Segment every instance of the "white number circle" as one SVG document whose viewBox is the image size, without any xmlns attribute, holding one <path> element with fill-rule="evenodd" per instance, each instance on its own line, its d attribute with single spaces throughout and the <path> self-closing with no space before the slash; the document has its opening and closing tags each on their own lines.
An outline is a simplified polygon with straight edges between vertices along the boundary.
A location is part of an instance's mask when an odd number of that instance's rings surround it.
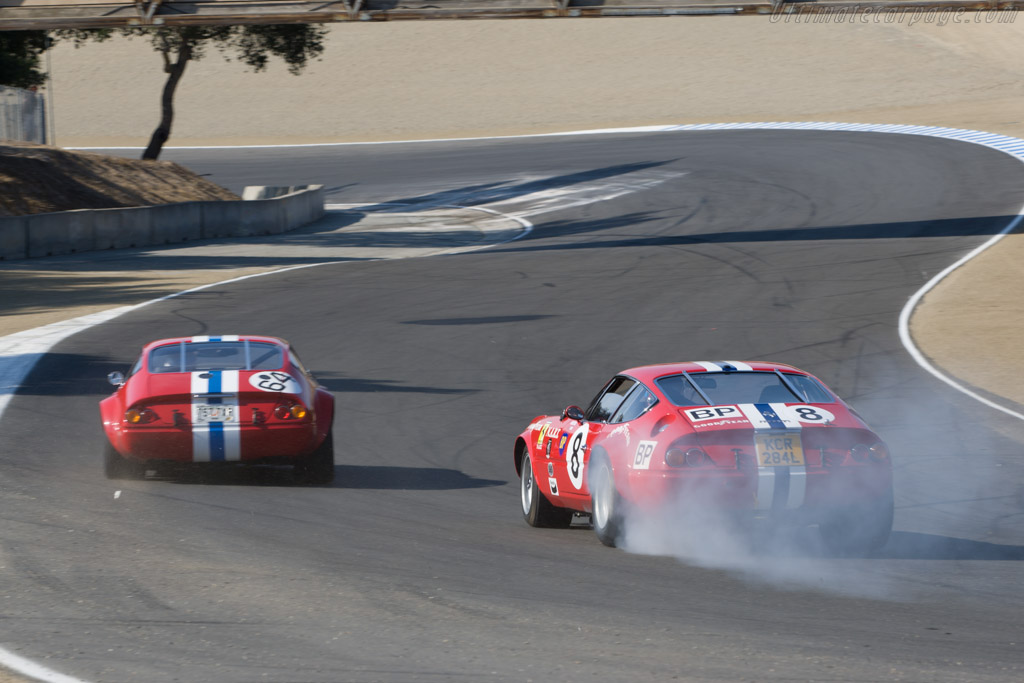
<svg viewBox="0 0 1024 683">
<path fill-rule="evenodd" d="M 261 391 L 270 392 L 298 394 L 301 390 L 300 385 L 292 376 L 287 373 L 276 371 L 263 371 L 252 374 L 249 378 L 249 382 L 251 386 Z"/>
<path fill-rule="evenodd" d="M 585 457 L 584 458 L 587 437 L 589 432 L 589 425 L 585 423 L 570 436 L 566 449 L 566 465 L 569 478 L 573 486 L 578 490 L 582 488 L 584 479 Z"/>
<path fill-rule="evenodd" d="M 809 423 L 826 423 L 835 421 L 835 416 L 829 411 L 817 406 L 798 405 L 788 407 L 792 419 L 802 422 Z"/>
</svg>

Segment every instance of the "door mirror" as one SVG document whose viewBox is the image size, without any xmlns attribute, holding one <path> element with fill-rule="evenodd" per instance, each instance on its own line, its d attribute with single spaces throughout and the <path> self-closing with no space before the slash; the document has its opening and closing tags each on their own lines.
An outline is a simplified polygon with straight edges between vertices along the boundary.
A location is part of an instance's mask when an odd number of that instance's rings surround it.
<svg viewBox="0 0 1024 683">
<path fill-rule="evenodd" d="M 582 423 L 584 420 L 584 414 L 582 409 L 578 406 L 574 405 L 570 405 L 563 411 L 562 416 L 563 420 L 567 418 Z"/>
<path fill-rule="evenodd" d="M 108 382 L 112 385 L 118 387 L 125 385 L 125 378 L 123 373 L 119 371 L 113 371 L 107 375 Z"/>
</svg>

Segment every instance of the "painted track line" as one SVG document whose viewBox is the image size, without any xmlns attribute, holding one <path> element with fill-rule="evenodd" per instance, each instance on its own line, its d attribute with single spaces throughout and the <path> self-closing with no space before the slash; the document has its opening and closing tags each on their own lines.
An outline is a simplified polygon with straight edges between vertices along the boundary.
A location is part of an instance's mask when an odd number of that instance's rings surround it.
<svg viewBox="0 0 1024 683">
<path fill-rule="evenodd" d="M 5 649 L 0 646 L 0 664 L 21 674 L 46 683 L 87 683 L 86 681 L 51 670 Z"/>
</svg>

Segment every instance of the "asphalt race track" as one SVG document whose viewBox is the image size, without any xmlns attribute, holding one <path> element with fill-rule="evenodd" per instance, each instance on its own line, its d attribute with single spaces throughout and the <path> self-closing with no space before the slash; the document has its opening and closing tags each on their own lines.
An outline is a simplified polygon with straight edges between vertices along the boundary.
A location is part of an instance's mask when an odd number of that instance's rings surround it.
<svg viewBox="0 0 1024 683">
<path fill-rule="evenodd" d="M 148 307 L 71 337 L 40 362 L 3 417 L 0 432 L 4 646 L 57 671 L 92 682 L 249 681 L 1017 681 L 1024 678 L 1024 425 L 956 393 L 918 368 L 898 341 L 896 319 L 907 298 L 940 269 L 1005 226 L 1024 203 L 1024 166 L 997 152 L 953 141 L 869 133 L 736 131 L 277 149 L 176 151 L 166 155 L 225 185 L 324 183 L 334 202 L 479 205 L 529 217 L 536 229 L 521 240 L 467 255 L 329 265 L 238 282 Z M 828 557 L 811 534 L 728 553 L 641 554 L 605 548 L 585 526 L 565 531 L 531 529 L 522 521 L 511 444 L 535 415 L 588 401 L 613 372 L 633 364 L 686 359 L 776 359 L 813 371 L 849 400 L 889 442 L 896 460 L 896 523 L 890 545 L 868 560 Z M 97 401 L 109 392 L 105 374 L 129 365 L 143 342 L 164 336 L 242 332 L 288 337 L 338 400 L 336 482 L 329 489 L 294 486 L 289 472 L 270 469 L 138 482 L 109 482 L 102 477 Z M 693 534 L 691 520 L 679 519 L 670 534 Z"/>
</svg>

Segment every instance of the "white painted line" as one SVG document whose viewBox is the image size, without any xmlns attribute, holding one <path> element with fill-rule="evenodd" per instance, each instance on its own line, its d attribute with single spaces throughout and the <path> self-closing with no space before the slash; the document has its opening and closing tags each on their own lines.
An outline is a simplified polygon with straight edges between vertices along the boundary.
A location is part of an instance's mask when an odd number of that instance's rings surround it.
<svg viewBox="0 0 1024 683">
<path fill-rule="evenodd" d="M 31 678 L 48 683 L 86 683 L 85 681 L 49 669 L 16 654 L 0 646 L 0 664 Z"/>
<path fill-rule="evenodd" d="M 898 326 L 900 340 L 911 356 L 921 367 L 940 380 L 952 387 L 989 407 L 1024 421 L 1024 414 L 1005 407 L 969 389 L 943 373 L 930 363 L 914 342 L 910 334 L 909 324 L 914 310 L 921 299 L 947 276 L 996 243 L 1016 228 L 1024 217 L 1024 206 L 1018 214 L 1002 231 L 949 266 L 941 271 L 930 280 L 907 301 L 900 313 Z"/>
</svg>

